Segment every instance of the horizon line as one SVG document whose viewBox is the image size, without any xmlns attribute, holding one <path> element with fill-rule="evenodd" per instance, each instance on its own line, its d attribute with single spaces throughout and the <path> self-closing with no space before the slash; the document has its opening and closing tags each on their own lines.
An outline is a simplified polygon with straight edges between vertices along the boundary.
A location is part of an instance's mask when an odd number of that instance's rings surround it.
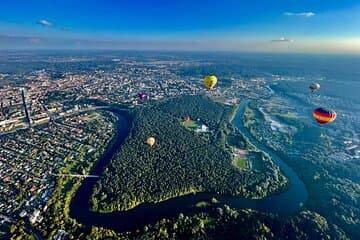
<svg viewBox="0 0 360 240">
<path fill-rule="evenodd" d="M 124 48 L 65 48 L 39 48 L 35 49 L 25 48 L 12 48 L 4 49 L 0 48 L 0 52 L 21 52 L 52 51 L 82 51 L 82 52 L 86 51 L 101 52 L 101 51 L 106 52 L 116 51 L 129 52 L 157 52 L 162 53 L 160 52 L 187 53 L 223 53 L 227 54 L 231 53 L 238 54 L 244 53 L 245 54 L 268 54 L 291 55 L 335 55 L 356 56 L 360 56 L 360 52 L 318 52 L 296 51 L 266 51 L 258 50 L 260 51 L 252 50 L 247 51 L 243 50 L 209 50 L 203 49 L 205 50 L 197 49 L 199 50 L 187 49 L 180 49 L 182 50 L 176 49 L 142 49 L 128 48 L 130 49 Z"/>
</svg>

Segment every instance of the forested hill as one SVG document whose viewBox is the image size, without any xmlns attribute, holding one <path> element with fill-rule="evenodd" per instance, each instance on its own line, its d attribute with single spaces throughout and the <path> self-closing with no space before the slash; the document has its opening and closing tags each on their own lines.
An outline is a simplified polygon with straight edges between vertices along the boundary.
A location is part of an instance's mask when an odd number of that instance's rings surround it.
<svg viewBox="0 0 360 240">
<path fill-rule="evenodd" d="M 316 213 L 307 211 L 303 211 L 295 216 L 287 218 L 283 218 L 273 214 L 267 214 L 248 209 L 240 210 L 235 210 L 226 205 L 221 208 L 212 208 L 204 212 L 189 215 L 179 214 L 178 218 L 170 219 L 164 219 L 153 225 L 146 226 L 142 231 L 129 233 L 126 237 L 129 239 L 197 239 L 205 239 L 209 240 L 216 239 L 230 240 L 237 239 L 268 240 L 277 239 L 292 240 L 315 239 L 347 239 L 343 231 L 336 226 L 329 223 L 323 217 Z M 120 235 L 125 239 L 124 235 Z"/>
<path fill-rule="evenodd" d="M 267 159 L 263 157 L 264 165 L 263 171 L 240 171 L 231 164 L 232 158 L 229 148 L 222 141 L 226 140 L 226 134 L 231 133 L 229 119 L 232 112 L 232 107 L 216 103 L 205 97 L 199 96 L 184 96 L 157 103 L 151 106 L 139 108 L 133 112 L 133 122 L 130 134 L 108 166 L 95 187 L 92 199 L 93 210 L 110 212 L 117 210 L 126 210 L 144 202 L 158 202 L 163 200 L 192 192 L 205 191 L 259 198 L 276 191 L 281 186 L 286 185 L 286 179 L 274 165 Z M 209 127 L 210 131 L 206 133 L 198 133 L 185 128 L 182 124 L 183 118 L 188 115 L 194 119 L 198 119 Z M 156 144 L 151 148 L 145 143 L 149 136 L 155 136 Z"/>
<path fill-rule="evenodd" d="M 153 107 L 154 109 L 162 111 L 171 114 L 175 118 L 179 118 L 183 119 L 185 116 L 189 116 L 193 119 L 199 119 L 208 126 L 215 131 L 220 130 L 221 124 L 226 124 L 229 120 L 229 119 L 234 107 L 215 102 L 208 98 L 203 96 L 183 96 L 170 99 L 160 103 Z"/>
</svg>

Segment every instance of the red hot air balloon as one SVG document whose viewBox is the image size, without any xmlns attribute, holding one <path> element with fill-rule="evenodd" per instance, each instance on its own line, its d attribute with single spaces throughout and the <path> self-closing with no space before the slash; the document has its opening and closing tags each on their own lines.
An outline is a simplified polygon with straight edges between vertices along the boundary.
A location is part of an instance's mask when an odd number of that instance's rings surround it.
<svg viewBox="0 0 360 240">
<path fill-rule="evenodd" d="M 138 94 L 139 98 L 142 100 L 144 100 L 146 98 L 146 94 L 142 92 Z"/>
<path fill-rule="evenodd" d="M 186 116 L 184 119 L 186 122 L 190 120 L 190 116 Z"/>
<path fill-rule="evenodd" d="M 330 109 L 320 108 L 316 108 L 313 112 L 313 116 L 316 121 L 320 124 L 324 124 L 329 123 L 335 120 L 337 115 L 336 116 L 336 112 Z"/>
</svg>

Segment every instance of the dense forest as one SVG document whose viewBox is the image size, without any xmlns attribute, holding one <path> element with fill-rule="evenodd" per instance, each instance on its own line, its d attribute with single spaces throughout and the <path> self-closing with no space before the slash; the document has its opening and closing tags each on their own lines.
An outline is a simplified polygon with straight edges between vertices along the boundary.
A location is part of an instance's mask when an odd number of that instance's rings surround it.
<svg viewBox="0 0 360 240">
<path fill-rule="evenodd" d="M 100 228 L 93 227 L 87 238 L 96 240 L 105 238 L 118 239 L 151 239 L 197 239 L 252 239 L 256 240 L 275 239 L 289 239 L 293 240 L 308 239 L 346 239 L 344 233 L 335 225 L 329 224 L 326 219 L 315 213 L 304 211 L 293 217 L 285 219 L 276 215 L 261 213 L 248 209 L 240 210 L 235 210 L 226 205 L 222 207 L 211 207 L 203 211 L 187 215 L 180 213 L 178 217 L 173 219 L 163 219 L 155 224 L 149 225 L 138 231 L 122 234 Z"/>
<path fill-rule="evenodd" d="M 184 96 L 157 103 L 148 107 L 137 109 L 132 113 L 133 125 L 130 134 L 116 154 L 95 187 L 91 201 L 93 210 L 108 212 L 130 209 L 143 202 L 158 202 L 170 198 L 194 192 L 215 192 L 242 196 L 250 198 L 261 198 L 277 191 L 287 185 L 287 180 L 276 166 L 264 155 L 260 154 L 263 165 L 263 171 L 240 171 L 231 164 L 232 159 L 231 148 L 226 136 L 232 136 L 231 142 L 236 142 L 236 135 L 239 142 L 244 141 L 229 122 L 233 108 L 214 102 L 208 98 L 200 96 Z M 181 123 L 187 114 L 194 119 L 198 119 L 209 127 L 209 133 L 197 133 L 184 128 Z M 145 143 L 149 136 L 155 136 L 156 144 L 151 148 Z"/>
</svg>

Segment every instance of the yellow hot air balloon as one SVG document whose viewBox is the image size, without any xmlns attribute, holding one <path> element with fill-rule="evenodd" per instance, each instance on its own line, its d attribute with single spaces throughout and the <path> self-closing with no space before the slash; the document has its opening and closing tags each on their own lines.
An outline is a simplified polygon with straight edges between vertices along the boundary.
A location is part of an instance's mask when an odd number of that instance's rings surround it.
<svg viewBox="0 0 360 240">
<path fill-rule="evenodd" d="M 147 140 L 147 144 L 151 147 L 155 144 L 155 138 L 153 137 L 149 137 Z"/>
<path fill-rule="evenodd" d="M 206 76 L 204 79 L 205 86 L 210 90 L 212 90 L 216 84 L 217 82 L 217 77 L 213 75 L 209 76 Z"/>
</svg>

